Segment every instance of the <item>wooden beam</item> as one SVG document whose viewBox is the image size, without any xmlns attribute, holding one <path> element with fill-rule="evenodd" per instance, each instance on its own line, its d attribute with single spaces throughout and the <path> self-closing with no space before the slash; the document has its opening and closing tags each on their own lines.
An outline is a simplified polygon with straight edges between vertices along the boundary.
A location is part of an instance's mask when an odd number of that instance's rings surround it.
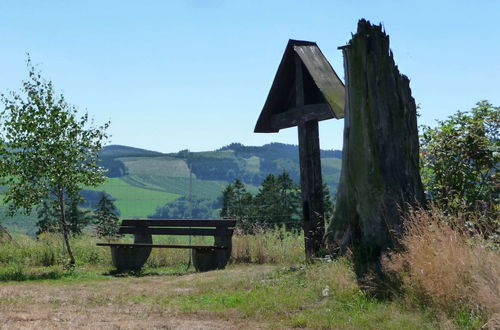
<svg viewBox="0 0 500 330">
<path fill-rule="evenodd" d="M 318 121 L 310 121 L 308 122 L 299 124 L 298 128 L 299 138 L 299 148 L 300 170 L 304 222 L 303 224 L 305 239 L 305 244 L 306 260 L 311 261 L 313 257 L 320 257 L 319 253 L 323 248 L 324 234 L 325 230 L 324 217 L 323 189 L 322 184 L 321 164 Z"/>
<path fill-rule="evenodd" d="M 125 227 L 123 226 L 119 228 L 118 234 L 158 235 L 168 235 L 203 236 L 233 236 L 233 230 L 225 228 L 206 229 L 194 228 L 182 228 L 140 227 Z"/>
<path fill-rule="evenodd" d="M 194 245 L 188 245 L 166 244 L 157 244 L 135 243 L 97 243 L 96 246 L 109 246 L 113 247 L 132 248 L 170 248 L 201 249 L 206 250 L 225 249 L 229 248 L 225 246 L 216 246 Z"/>
<path fill-rule="evenodd" d="M 323 243 L 324 235 L 324 213 L 322 184 L 321 165 L 318 120 L 310 120 L 312 121 L 300 122 L 298 126 L 300 170 L 304 222 L 303 224 L 305 244 L 306 261 L 311 262 L 313 257 L 318 257 L 324 245 Z M 304 107 L 304 99 L 302 73 L 302 62 L 297 54 L 295 58 L 296 76 L 296 108 Z"/>
<path fill-rule="evenodd" d="M 236 223 L 236 220 L 231 220 L 219 219 L 221 220 L 209 219 L 206 220 L 202 219 L 143 219 L 127 219 L 122 221 L 121 226 L 137 226 L 168 227 L 235 227 Z"/>
<path fill-rule="evenodd" d="M 320 104 L 314 104 L 299 106 L 288 110 L 282 113 L 274 114 L 271 118 L 271 126 L 275 129 L 282 129 L 297 126 L 302 122 L 305 122 L 313 120 L 318 121 L 334 118 L 333 113 L 330 107 L 327 103 L 322 103 Z"/>
</svg>

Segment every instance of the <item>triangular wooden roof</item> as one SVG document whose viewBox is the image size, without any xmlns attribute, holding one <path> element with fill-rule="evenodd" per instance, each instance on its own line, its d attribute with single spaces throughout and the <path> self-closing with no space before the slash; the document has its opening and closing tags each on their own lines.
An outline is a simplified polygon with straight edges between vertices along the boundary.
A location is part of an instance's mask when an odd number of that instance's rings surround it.
<svg viewBox="0 0 500 330">
<path fill-rule="evenodd" d="M 344 115 L 344 96 L 345 92 L 344 85 L 335 72 L 319 48 L 316 43 L 307 41 L 289 40 L 269 93 L 256 125 L 254 132 L 268 133 L 277 132 L 281 129 L 298 125 L 300 121 L 310 120 L 341 119 Z M 302 63 L 304 98 L 304 106 L 296 107 L 295 96 L 295 58 L 297 54 Z M 291 121 L 289 115 L 286 120 L 279 115 L 287 112 L 294 113 Z"/>
</svg>

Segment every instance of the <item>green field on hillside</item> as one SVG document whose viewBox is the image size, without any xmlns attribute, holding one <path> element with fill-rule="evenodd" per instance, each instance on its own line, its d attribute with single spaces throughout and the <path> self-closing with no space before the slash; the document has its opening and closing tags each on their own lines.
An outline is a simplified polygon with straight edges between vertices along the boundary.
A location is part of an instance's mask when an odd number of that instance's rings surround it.
<svg viewBox="0 0 500 330">
<path fill-rule="evenodd" d="M 189 177 L 185 178 L 179 177 L 173 177 L 157 175 L 137 175 L 124 178 L 124 180 L 136 179 L 134 180 L 148 184 L 153 184 L 168 192 L 179 195 L 188 196 L 189 194 L 190 181 Z M 221 195 L 222 191 L 228 183 L 227 181 L 207 180 L 201 180 L 194 178 L 192 180 L 192 195 L 198 198 L 215 199 Z"/>
<path fill-rule="evenodd" d="M 21 233 L 29 235 L 34 236 L 36 232 L 36 224 L 38 220 L 35 212 L 26 215 L 24 214 L 18 213 L 11 217 L 7 215 L 7 208 L 3 204 L 0 208 L 0 225 L 5 226 L 10 233 Z"/>
<path fill-rule="evenodd" d="M 121 178 L 107 178 L 106 182 L 101 186 L 90 188 L 90 190 L 106 192 L 116 199 L 115 204 L 121 212 L 121 218 L 142 218 L 154 213 L 157 207 L 162 206 L 175 200 L 181 195 L 168 192 L 137 187 L 125 181 Z"/>
<path fill-rule="evenodd" d="M 156 175 L 174 177 L 189 177 L 189 170 L 188 166 L 184 160 L 177 158 L 166 156 L 160 157 L 136 157 L 118 158 L 118 160 L 122 161 L 127 168 L 129 174 L 134 175 Z"/>
<path fill-rule="evenodd" d="M 334 171 L 340 171 L 342 163 L 342 160 L 338 158 L 321 158 L 321 164 L 324 172 L 331 170 Z"/>
</svg>

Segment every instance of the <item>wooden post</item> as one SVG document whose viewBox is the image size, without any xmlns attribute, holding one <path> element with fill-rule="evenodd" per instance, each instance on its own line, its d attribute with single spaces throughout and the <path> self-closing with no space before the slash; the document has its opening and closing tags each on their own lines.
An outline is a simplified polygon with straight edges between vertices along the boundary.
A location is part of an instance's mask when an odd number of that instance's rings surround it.
<svg viewBox="0 0 500 330">
<path fill-rule="evenodd" d="M 323 247 L 324 231 L 324 212 L 322 188 L 321 160 L 320 155 L 319 132 L 317 119 L 299 123 L 298 128 L 299 144 L 300 172 L 303 208 L 305 247 L 306 261 L 310 262 L 314 256 L 318 257 Z M 295 55 L 296 83 L 296 107 L 300 107 L 304 105 L 304 95 L 302 69 L 302 63 L 298 55 Z"/>
</svg>

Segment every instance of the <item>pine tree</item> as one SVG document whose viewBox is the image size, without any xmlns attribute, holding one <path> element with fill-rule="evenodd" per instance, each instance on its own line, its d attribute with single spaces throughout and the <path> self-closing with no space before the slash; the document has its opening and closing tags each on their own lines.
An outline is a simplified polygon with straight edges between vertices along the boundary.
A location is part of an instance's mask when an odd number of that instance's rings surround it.
<svg viewBox="0 0 500 330">
<path fill-rule="evenodd" d="M 54 207 L 53 203 L 48 200 L 44 200 L 41 204 L 37 211 L 38 223 L 37 221 L 36 225 L 38 229 L 35 236 L 39 236 L 41 233 L 48 232 L 55 233 L 60 232 L 58 215 L 57 211 Z"/>
<path fill-rule="evenodd" d="M 65 216 L 69 233 L 72 235 L 80 235 L 85 227 L 91 222 L 91 218 L 88 216 L 88 212 L 81 209 L 79 205 L 83 198 L 78 194 L 64 198 L 67 206 L 65 209 Z M 44 200 L 41 204 L 37 211 L 37 215 L 39 220 L 36 225 L 37 225 L 38 229 L 36 233 L 37 236 L 44 232 L 51 232 L 55 233 L 61 231 L 59 217 L 59 211 L 57 203 L 53 200 Z"/>
<path fill-rule="evenodd" d="M 96 233 L 98 237 L 102 238 L 107 237 L 109 241 L 113 238 L 117 237 L 119 225 L 118 211 L 110 197 L 105 193 L 103 192 L 96 206 L 94 213 L 96 219 L 95 228 Z"/>
<path fill-rule="evenodd" d="M 276 219 L 274 222 L 278 224 L 284 224 L 288 227 L 300 227 L 301 221 L 302 216 L 300 207 L 301 205 L 301 194 L 299 186 L 295 184 L 290 176 L 287 172 L 283 171 L 282 174 L 277 177 L 276 181 L 279 192 L 280 198 L 279 208 L 281 217 Z"/>
<path fill-rule="evenodd" d="M 89 225 L 92 219 L 89 215 L 89 211 L 83 210 L 79 207 L 80 202 L 81 204 L 82 199 L 81 195 L 77 194 L 71 196 L 67 199 L 66 218 L 70 231 L 72 235 L 80 235 L 85 227 Z"/>
<path fill-rule="evenodd" d="M 246 191 L 245 185 L 239 179 L 235 179 L 234 183 L 227 185 L 222 194 L 222 207 L 220 215 L 224 218 L 233 218 L 239 220 L 246 220 L 251 213 L 250 209 L 252 205 L 252 195 Z"/>
<path fill-rule="evenodd" d="M 247 192 L 244 184 L 237 178 L 234 183 L 227 185 L 223 192 L 221 200 L 222 208 L 220 214 L 221 217 L 234 219 L 238 220 L 238 227 L 245 232 L 252 232 L 252 218 L 254 210 L 253 203 L 253 197 L 251 193 Z"/>
<path fill-rule="evenodd" d="M 258 221 L 271 226 L 284 224 L 290 227 L 300 226 L 300 221 L 301 217 L 299 212 L 300 200 L 300 191 L 286 171 L 277 177 L 270 173 L 262 182 L 258 193 L 255 198 L 256 213 L 258 217 Z"/>
</svg>

